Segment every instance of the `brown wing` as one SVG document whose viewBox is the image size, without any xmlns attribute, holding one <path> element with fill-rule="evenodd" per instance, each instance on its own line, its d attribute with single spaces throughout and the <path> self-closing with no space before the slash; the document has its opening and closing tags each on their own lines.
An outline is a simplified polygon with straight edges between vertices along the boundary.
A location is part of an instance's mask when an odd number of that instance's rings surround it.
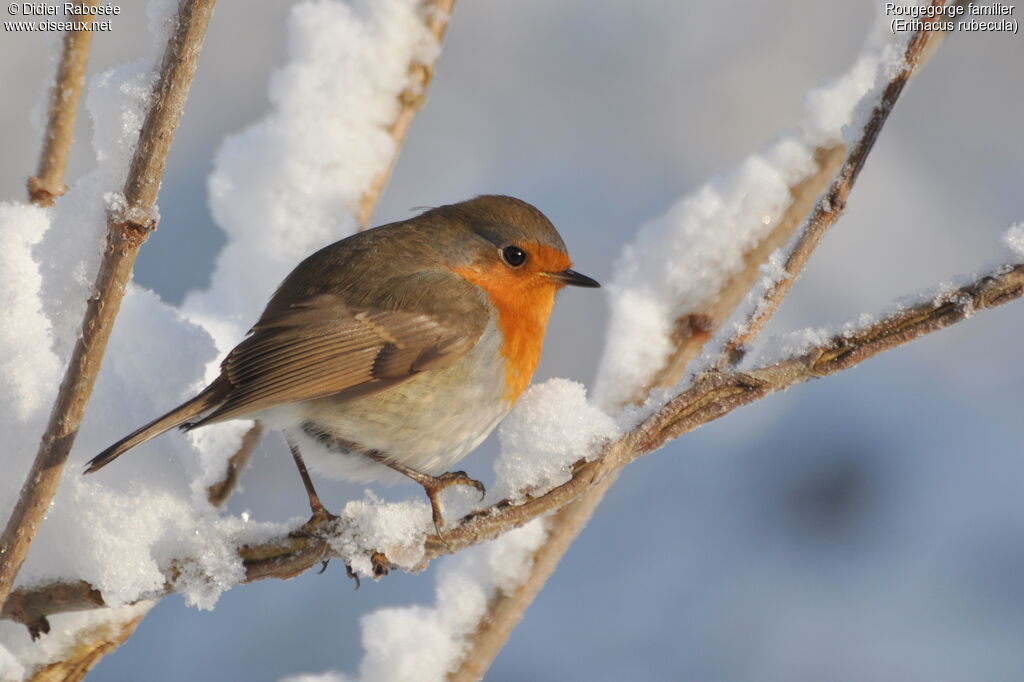
<svg viewBox="0 0 1024 682">
<path fill-rule="evenodd" d="M 224 402 L 192 427 L 233 418 L 278 405 L 332 395 L 355 397 L 381 390 L 414 376 L 418 372 L 447 366 L 469 351 L 477 343 L 484 326 L 475 318 L 446 323 L 431 315 L 381 310 L 352 310 L 336 296 L 322 293 L 290 307 L 282 313 L 260 321 L 251 331 L 251 335 L 230 352 L 222 364 L 222 378 L 230 384 Z"/>
</svg>

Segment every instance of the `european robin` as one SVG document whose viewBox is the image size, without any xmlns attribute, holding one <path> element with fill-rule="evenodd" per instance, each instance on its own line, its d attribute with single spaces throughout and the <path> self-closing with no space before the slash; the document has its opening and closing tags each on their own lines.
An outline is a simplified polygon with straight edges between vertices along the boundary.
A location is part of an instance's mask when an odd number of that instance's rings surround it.
<svg viewBox="0 0 1024 682">
<path fill-rule="evenodd" d="M 220 375 L 195 397 L 115 443 L 88 463 L 86 474 L 98 470 L 128 450 L 176 426 L 188 430 L 231 419 L 258 419 L 283 432 L 303 479 L 314 515 L 327 515 L 314 490 L 300 453 L 305 451 L 319 471 L 359 482 L 394 478 L 398 472 L 422 485 L 430 501 L 435 525 L 444 525 L 438 495 L 449 485 L 470 485 L 483 492 L 483 484 L 449 468 L 478 446 L 510 410 L 529 383 L 539 361 L 547 322 L 558 290 L 565 285 L 599 287 L 598 282 L 573 270 L 563 240 L 548 219 L 532 205 L 508 196 L 489 195 L 429 210 L 414 218 L 361 232 L 321 249 L 301 262 L 282 282 L 248 336 L 223 359 Z"/>
</svg>

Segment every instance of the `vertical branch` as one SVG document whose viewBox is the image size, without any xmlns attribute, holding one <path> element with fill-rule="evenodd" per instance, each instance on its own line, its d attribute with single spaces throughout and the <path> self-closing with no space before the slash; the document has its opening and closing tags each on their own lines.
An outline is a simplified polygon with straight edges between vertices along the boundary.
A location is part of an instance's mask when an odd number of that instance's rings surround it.
<svg viewBox="0 0 1024 682">
<path fill-rule="evenodd" d="M 181 0 L 175 28 L 164 55 L 160 74 L 124 186 L 124 204 L 121 210 L 109 211 L 106 248 L 84 316 L 79 337 L 73 350 L 34 463 L 23 485 L 16 505 L 0 540 L 0 605 L 5 601 L 58 486 L 62 471 L 73 444 L 100 367 L 104 351 L 139 249 L 155 225 L 152 215 L 166 160 L 187 96 L 215 0 Z"/>
<path fill-rule="evenodd" d="M 787 258 L 783 268 L 783 275 L 764 294 L 759 304 L 742 329 L 727 341 L 722 352 L 721 366 L 736 366 L 742 359 L 746 350 L 767 324 L 789 291 L 827 231 L 844 212 L 849 195 L 887 119 L 906 84 L 919 65 L 929 56 L 939 41 L 934 38 L 944 36 L 943 32 L 921 30 L 913 35 L 905 51 L 903 69 L 889 81 L 864 128 L 860 138 L 850 151 L 839 172 L 825 193 L 818 201 L 808 219 L 807 224 Z M 932 6 L 944 6 L 946 0 L 932 0 Z"/>
<path fill-rule="evenodd" d="M 36 175 L 28 178 L 27 187 L 30 201 L 41 206 L 51 206 L 55 199 L 66 191 L 64 179 L 69 151 L 73 140 L 73 133 L 92 40 L 92 31 L 77 30 L 65 32 L 62 53 L 53 89 L 50 94 L 47 124 Z M 99 0 L 80 0 L 77 4 L 84 7 L 95 6 Z"/>
<path fill-rule="evenodd" d="M 424 104 L 427 90 L 433 77 L 433 65 L 414 63 L 409 66 L 410 82 L 400 95 L 401 109 L 388 132 L 395 142 L 395 152 L 386 168 L 375 177 L 360 199 L 360 209 L 357 218 L 360 229 L 366 229 L 384 188 L 392 173 L 400 150 L 412 121 L 420 107 Z M 425 0 L 424 5 L 427 28 L 440 46 L 443 42 L 456 0 Z"/>
<path fill-rule="evenodd" d="M 789 189 L 791 202 L 770 233 L 743 255 L 744 267 L 723 283 L 712 299 L 698 311 L 683 315 L 675 321 L 672 350 L 662 366 L 653 374 L 646 385 L 638 387 L 632 395 L 623 398 L 624 403 L 642 403 L 653 387 L 670 388 L 680 382 L 690 362 L 699 356 L 704 346 L 728 319 L 756 282 L 762 265 L 775 250 L 783 246 L 803 222 L 816 201 L 838 169 L 844 157 L 845 146 L 840 144 L 827 148 L 819 146 L 814 155 L 816 170 Z"/>
<path fill-rule="evenodd" d="M 481 679 L 524 615 L 526 610 L 539 593 L 557 567 L 562 557 L 591 517 L 606 492 L 618 477 L 617 469 L 602 479 L 585 494 L 575 499 L 553 515 L 547 524 L 548 538 L 536 552 L 526 582 L 510 593 L 500 593 L 491 601 L 472 638 L 471 649 L 462 662 L 460 668 L 448 677 L 448 682 L 474 682 Z"/>
<path fill-rule="evenodd" d="M 568 548 L 582 530 L 618 475 L 621 465 L 611 471 L 597 484 L 553 516 L 548 526 L 548 539 L 535 554 L 530 573 L 524 585 L 510 594 L 500 594 L 493 599 L 465 650 L 460 668 L 449 677 L 450 682 L 462 682 L 481 678 Z M 888 116 L 914 71 L 931 53 L 941 32 L 920 30 L 913 35 L 906 49 L 904 68 L 892 78 L 882 93 L 867 124 L 825 194 L 814 206 L 808 224 L 787 261 L 786 272 L 794 275 L 783 280 L 784 284 L 767 293 L 755 316 L 766 314 L 763 319 L 749 323 L 746 327 L 756 335 L 787 293 L 794 279 L 827 229 L 843 211 L 846 200 Z M 769 245 L 784 241 L 780 226 L 745 256 L 745 270 L 725 283 L 707 309 L 679 321 L 691 332 L 676 334 L 674 351 L 660 370 L 654 374 L 641 399 L 652 389 L 672 387 L 682 376 L 687 363 L 697 356 L 713 330 L 731 314 L 743 298 L 735 292 L 742 286 L 750 287 L 754 281 L 751 275 L 773 250 Z M 822 183 L 826 176 L 819 172 L 809 180 L 811 187 L 793 188 L 794 204 L 808 210 L 813 182 Z M 817 157 L 819 169 L 836 166 L 839 147 L 818 152 Z M 727 345 L 727 352 L 736 357 L 746 336 L 739 335 Z M 789 231 L 799 224 L 790 222 L 794 216 L 786 215 Z M 933 5 L 943 6 L 946 0 L 931 0 Z"/>
</svg>

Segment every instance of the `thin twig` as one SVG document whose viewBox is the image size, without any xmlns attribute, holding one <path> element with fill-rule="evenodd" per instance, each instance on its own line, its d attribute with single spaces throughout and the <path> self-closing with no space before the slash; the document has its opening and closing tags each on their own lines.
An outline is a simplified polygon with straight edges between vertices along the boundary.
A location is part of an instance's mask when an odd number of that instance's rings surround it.
<svg viewBox="0 0 1024 682">
<path fill-rule="evenodd" d="M 838 174 L 825 193 L 818 201 L 803 231 L 787 257 L 782 274 L 765 292 L 751 316 L 736 334 L 727 341 L 722 352 L 721 367 L 735 366 L 741 361 L 749 346 L 765 327 L 795 282 L 826 232 L 845 211 L 847 200 L 883 126 L 911 76 L 923 62 L 930 43 L 934 43 L 946 33 L 920 30 L 912 36 L 905 51 L 903 67 L 887 84 L 857 142 L 852 148 Z M 932 0 L 932 7 L 945 6 L 945 0 Z"/>
<path fill-rule="evenodd" d="M 88 62 L 93 31 L 75 30 L 66 32 L 63 41 L 62 53 L 53 89 L 50 94 L 47 124 L 36 175 L 28 178 L 27 187 L 30 201 L 41 206 L 49 206 L 67 189 L 64 181 L 68 156 L 72 143 L 79 102 Z M 76 4 L 82 7 L 91 7 L 98 4 L 98 0 L 80 0 Z"/>
<path fill-rule="evenodd" d="M 681 381 L 690 362 L 700 354 L 704 346 L 732 314 L 757 281 L 761 267 L 775 250 L 783 246 L 801 224 L 838 169 L 845 153 L 845 145 L 817 148 L 814 154 L 816 170 L 790 188 L 791 202 L 772 230 L 759 242 L 743 255 L 744 267 L 725 281 L 720 288 L 700 310 L 680 316 L 675 322 L 672 351 L 658 370 L 653 373 L 645 385 L 638 387 L 632 395 L 621 397 L 621 403 L 641 404 L 653 388 L 671 388 Z"/>
<path fill-rule="evenodd" d="M 261 422 L 255 421 L 243 437 L 240 447 L 228 460 L 225 475 L 221 480 L 207 487 L 207 498 L 210 504 L 216 507 L 221 507 L 234 490 L 236 486 L 242 471 L 250 459 L 253 452 L 260 442 L 265 430 Z"/>
<path fill-rule="evenodd" d="M 587 518 L 600 498 L 583 494 L 607 486 L 625 464 L 662 447 L 666 442 L 769 395 L 810 380 L 848 369 L 871 357 L 961 321 L 982 310 L 1002 305 L 1024 296 L 1024 264 L 1004 266 L 961 287 L 945 291 L 930 300 L 900 310 L 867 327 L 833 336 L 829 341 L 776 363 L 743 372 L 712 370 L 698 377 L 693 384 L 623 436 L 607 444 L 597 458 L 578 467 L 569 481 L 518 506 L 501 502 L 445 531 L 443 539 L 433 535 L 425 538 L 423 559 L 410 570 L 420 571 L 438 556 L 491 540 L 548 512 L 564 510 L 552 518 L 574 516 L 568 524 Z M 340 532 L 334 520 L 305 527 L 302 534 L 289 534 L 258 545 L 243 546 L 237 549 L 246 569 L 246 582 L 270 578 L 286 579 L 317 566 L 327 558 L 339 556 L 328 544 L 329 532 Z M 71 583 L 58 583 L 14 591 L 0 616 L 40 629 L 47 615 L 102 606 L 102 596 L 86 582 Z M 532 580 L 541 582 L 557 563 L 558 555 L 551 555 L 552 564 L 540 565 L 535 560 Z M 519 603 L 511 604 L 506 617 L 520 617 Z M 562 533 L 548 541 L 571 543 L 572 536 Z M 540 587 L 520 588 L 527 598 Z M 174 562 L 178 567 L 189 560 L 184 558 Z M 165 591 L 171 591 L 171 575 Z"/>
<path fill-rule="evenodd" d="M 180 118 L 215 0 L 182 0 L 176 26 L 164 55 L 160 75 L 124 185 L 124 209 L 109 212 L 106 248 L 84 316 L 79 337 L 75 345 L 32 468 L 25 480 L 16 505 L 0 540 L 0 603 L 4 603 L 58 486 L 61 474 L 75 438 L 100 367 L 104 351 L 139 249 L 155 225 L 152 214 L 169 148 Z"/>
<path fill-rule="evenodd" d="M 644 386 L 623 399 L 624 403 L 643 401 L 653 387 L 669 388 L 678 384 L 688 364 L 699 355 L 705 344 L 728 318 L 756 281 L 762 263 L 793 234 L 838 168 L 845 150 L 842 145 L 815 150 L 816 171 L 790 188 L 791 203 L 770 233 L 744 255 L 744 268 L 725 281 L 707 305 L 699 311 L 684 315 L 677 319 L 672 353 Z M 481 679 L 530 605 L 618 476 L 618 471 L 613 471 L 553 515 L 548 524 L 548 539 L 536 550 L 527 580 L 511 593 L 500 593 L 494 596 L 470 641 L 461 667 L 449 676 L 449 682 L 469 682 Z"/>
<path fill-rule="evenodd" d="M 434 73 L 433 65 L 415 61 L 408 66 L 409 82 L 399 95 L 400 109 L 388 132 L 394 143 L 394 152 L 386 168 L 376 175 L 360 197 L 357 221 L 360 230 L 366 229 L 397 161 L 398 156 L 413 119 L 426 100 L 426 94 Z M 224 479 L 210 486 L 208 492 L 212 504 L 221 505 L 231 494 L 252 450 L 257 446 L 264 432 L 263 428 L 257 421 L 245 435 L 239 450 L 229 459 L 229 466 Z M 433 35 L 439 46 L 443 44 L 455 0 L 424 0 L 423 11 L 428 31 Z M 221 501 L 214 503 L 214 496 Z"/>
<path fill-rule="evenodd" d="M 746 269 L 729 281 L 705 309 L 677 320 L 672 352 L 658 371 L 654 373 L 646 386 L 626 397 L 624 402 L 642 402 L 653 388 L 671 388 L 681 380 L 687 368 L 716 330 L 734 311 L 752 285 L 761 263 L 765 262 L 777 243 L 783 240 L 804 217 L 808 200 L 818 195 L 810 190 L 825 176 L 810 177 L 806 193 L 801 196 L 794 191 L 794 200 L 784 219 L 794 223 L 779 226 L 760 244 L 745 256 Z M 535 552 L 533 570 L 524 587 L 512 595 L 501 595 L 494 600 L 481 623 L 489 621 L 477 631 L 483 638 L 473 639 L 465 649 L 463 661 L 474 671 L 485 672 L 504 643 L 495 641 L 503 633 L 506 638 L 543 585 L 534 580 L 533 571 L 558 562 L 566 549 L 579 534 L 617 476 L 617 471 L 609 471 L 601 483 L 586 491 L 573 505 L 585 510 L 579 514 L 558 515 L 548 526 L 548 540 Z M 869 123 L 844 165 L 848 178 L 843 195 L 831 191 L 825 195 L 845 200 L 882 126 L 914 69 L 924 62 L 938 43 L 930 32 L 918 32 L 911 39 L 906 51 L 905 68 L 885 89 Z M 730 343 L 722 357 L 738 362 L 743 344 L 753 340 L 751 335 L 748 340 Z M 786 263 L 797 274 L 814 247 L 803 254 L 803 262 Z M 821 168 L 834 163 L 834 158 L 823 157 L 820 148 L 816 154 Z M 777 292 L 776 309 L 796 276 L 786 279 L 786 289 Z M 470 679 L 471 672 L 460 671 L 451 679 Z M 806 228 L 799 242 L 812 238 L 807 236 L 813 230 Z M 819 200 L 816 208 L 832 207 Z M 856 166 L 850 166 L 849 158 L 857 158 Z M 844 176 L 841 170 L 832 187 Z M 941 5 L 945 0 L 933 0 L 933 4 Z M 817 231 L 817 239 L 823 233 L 824 229 Z M 767 321 L 766 316 L 761 322 L 761 329 Z M 720 366 L 728 367 L 724 359 Z"/>
<path fill-rule="evenodd" d="M 434 73 L 432 64 L 413 62 L 409 67 L 409 83 L 399 96 L 402 107 L 388 132 L 394 141 L 394 152 L 386 168 L 375 177 L 360 199 L 360 209 L 357 218 L 360 229 L 368 228 L 370 220 L 384 188 L 392 173 L 400 150 L 413 119 L 426 100 L 426 94 Z M 424 0 L 423 7 L 427 28 L 440 46 L 443 42 L 456 0 Z"/>
</svg>

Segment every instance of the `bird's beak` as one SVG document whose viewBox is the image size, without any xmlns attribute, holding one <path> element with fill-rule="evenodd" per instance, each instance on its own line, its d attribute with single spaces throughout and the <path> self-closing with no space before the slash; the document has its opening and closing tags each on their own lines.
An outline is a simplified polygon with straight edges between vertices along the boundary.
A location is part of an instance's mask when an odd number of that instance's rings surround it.
<svg viewBox="0 0 1024 682">
<path fill-rule="evenodd" d="M 547 276 L 562 285 L 567 285 L 591 288 L 599 288 L 601 285 L 595 280 L 587 276 L 570 269 L 567 269 L 562 271 L 545 273 Z"/>
</svg>

